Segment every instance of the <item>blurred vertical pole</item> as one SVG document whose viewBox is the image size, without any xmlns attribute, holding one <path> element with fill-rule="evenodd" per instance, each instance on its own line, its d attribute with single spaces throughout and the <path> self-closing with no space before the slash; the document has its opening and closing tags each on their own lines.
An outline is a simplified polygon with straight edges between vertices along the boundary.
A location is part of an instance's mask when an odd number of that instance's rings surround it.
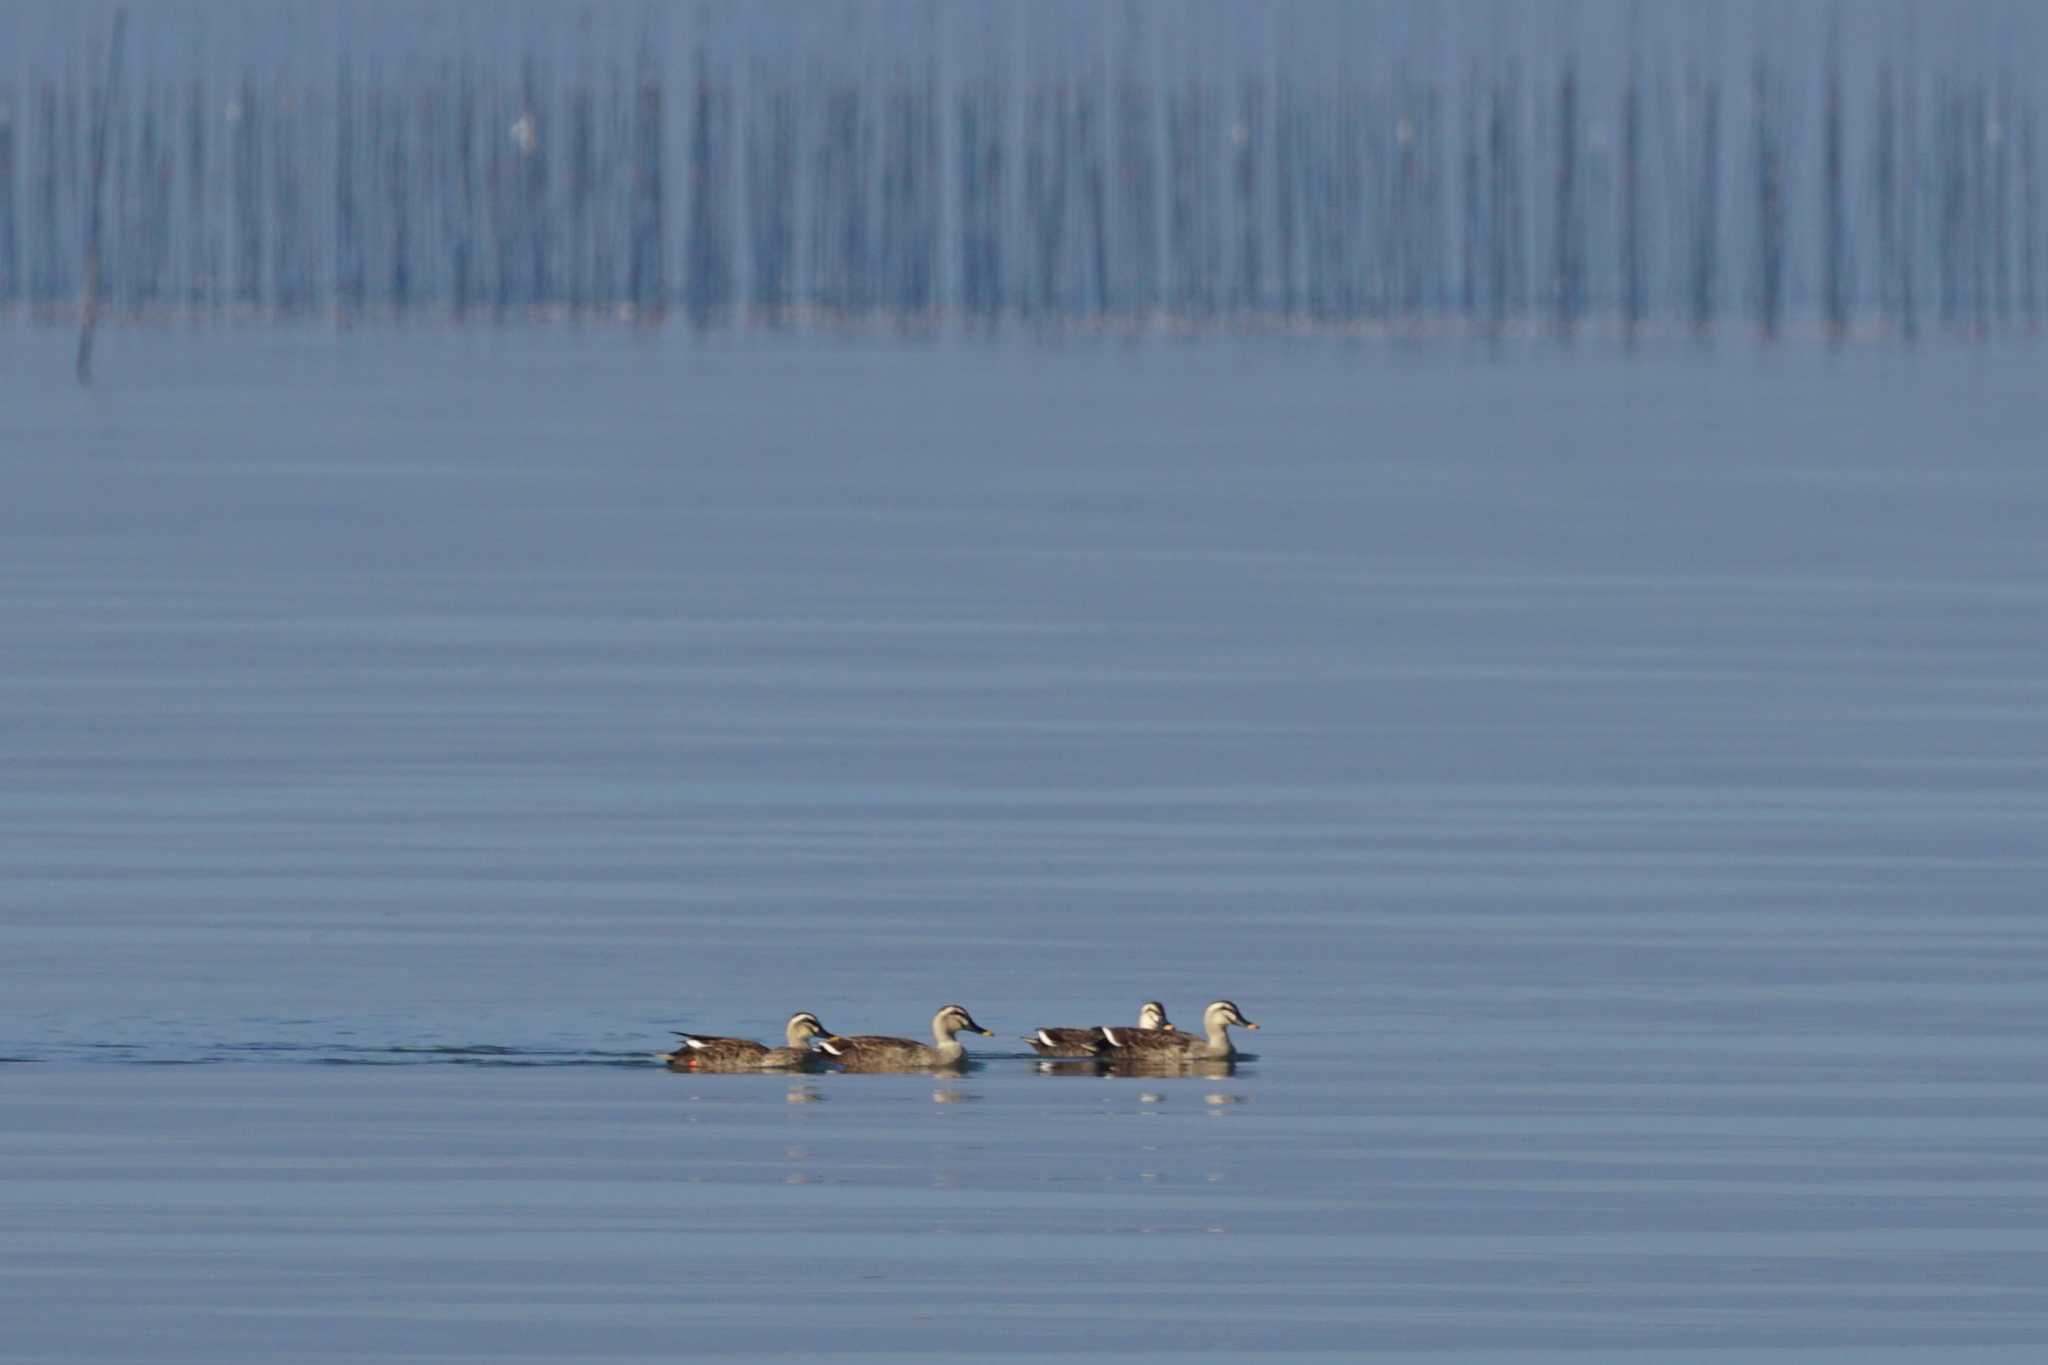
<svg viewBox="0 0 2048 1365">
<path fill-rule="evenodd" d="M 1510 277 L 1508 204 L 1511 172 L 1509 164 L 1507 91 L 1502 79 L 1497 76 L 1493 82 L 1488 122 L 1489 184 L 1487 199 L 1489 213 L 1486 229 L 1488 262 L 1487 285 L 1487 323 L 1489 334 L 1496 338 L 1500 336 L 1506 319 Z"/>
<path fill-rule="evenodd" d="M 1997 325 L 2003 328 L 2010 325 L 2012 317 L 2012 260 L 2010 223 L 2012 215 L 2012 151 L 2015 135 L 2012 101 L 2005 81 L 2002 77 L 1993 97 L 1990 156 L 1992 160 L 1990 217 L 1993 309 Z"/>
<path fill-rule="evenodd" d="M 1425 188 L 1422 164 L 1422 104 L 1416 84 L 1404 76 L 1395 88 L 1395 142 L 1393 172 L 1396 198 L 1392 219 L 1395 247 L 1392 277 L 1394 309 L 1405 325 L 1411 328 L 1419 324 L 1426 271 L 1424 233 L 1426 221 Z"/>
<path fill-rule="evenodd" d="M 1942 79 L 1936 85 L 1936 148 L 1939 182 L 1938 230 L 1936 240 L 1940 319 L 1944 327 L 1952 330 L 1961 327 L 1964 313 L 1964 207 L 1967 194 L 1966 161 L 1968 153 L 1963 126 L 1963 99 L 1950 80 Z"/>
<path fill-rule="evenodd" d="M 1197 94 L 1191 82 L 1169 91 L 1167 125 L 1167 309 L 1177 323 L 1186 321 L 1196 310 L 1195 182 L 1198 133 L 1196 126 Z"/>
<path fill-rule="evenodd" d="M 387 120 L 387 142 L 384 151 L 386 174 L 384 190 L 389 202 L 390 228 L 389 295 L 393 317 L 402 319 L 410 309 L 413 289 L 410 177 L 406 122 L 407 102 L 403 85 L 390 98 Z"/>
<path fill-rule="evenodd" d="M 2013 207 L 2013 169 L 2019 141 L 2019 115 L 2009 80 L 2002 78 L 1999 84 L 1999 162 L 1993 207 L 1993 260 L 1998 263 L 1995 284 L 1999 306 L 1999 326 L 2011 325 L 2013 319 Z"/>
<path fill-rule="evenodd" d="M 257 135 L 258 119 L 253 84 L 245 72 L 236 99 L 230 104 L 227 117 L 233 130 L 233 189 L 235 265 L 234 272 L 234 299 L 238 308 L 253 310 L 261 299 L 262 222 L 259 193 L 260 162 Z"/>
<path fill-rule="evenodd" d="M 21 299 L 20 259 L 16 186 L 17 140 L 14 98 L 10 87 L 0 86 L 0 313 L 10 312 Z"/>
<path fill-rule="evenodd" d="M 1059 263 L 1065 214 L 1065 167 L 1052 142 L 1055 131 L 1047 126 L 1060 116 L 1053 103 L 1056 93 L 1041 79 L 1034 80 L 1027 92 L 1022 154 L 1024 210 L 1029 229 L 1026 241 L 1031 253 L 1028 262 L 1029 278 L 1020 311 L 1039 320 L 1053 311 L 1059 279 Z"/>
<path fill-rule="evenodd" d="M 1719 205 L 1721 116 L 1719 79 L 1708 75 L 1697 89 L 1698 139 L 1697 163 L 1692 185 L 1690 275 L 1689 290 L 1691 326 L 1696 336 L 1705 337 L 1714 325 L 1718 289 L 1718 253 L 1720 241 L 1720 210 Z"/>
<path fill-rule="evenodd" d="M 196 321 L 213 307 L 215 280 L 219 274 L 219 259 L 215 254 L 211 208 L 214 197 L 206 193 L 213 167 L 207 155 L 207 85 L 203 76 L 196 76 L 184 96 L 184 214 L 186 218 L 186 274 L 184 281 L 184 303 Z"/>
<path fill-rule="evenodd" d="M 610 62 L 600 110 L 593 244 L 592 287 L 594 308 L 608 317 L 631 311 L 625 289 L 636 198 L 632 135 L 635 101 L 634 85 L 615 60 Z"/>
<path fill-rule="evenodd" d="M 1997 134 L 1987 88 L 1979 75 L 1969 93 L 1964 134 L 1969 190 L 1963 207 L 1971 266 L 1969 289 L 1972 334 L 1981 340 L 1989 335 L 1993 302 L 1991 292 L 1992 209 L 1991 196 L 1993 142 Z"/>
<path fill-rule="evenodd" d="M 1644 203 L 1642 168 L 1643 127 L 1641 85 L 1636 48 L 1641 39 L 1634 39 L 1622 98 L 1620 140 L 1621 165 L 1620 282 L 1621 322 L 1625 342 L 1632 347 L 1646 316 L 1645 239 L 1643 219 Z"/>
<path fill-rule="evenodd" d="M 275 71 L 269 83 L 271 115 L 264 126 L 269 174 L 266 188 L 271 251 L 267 262 L 268 296 L 275 317 L 288 318 L 293 310 L 292 266 L 295 249 L 289 140 L 291 121 L 294 115 L 293 93 Z"/>
<path fill-rule="evenodd" d="M 187 93 L 185 140 L 188 249 L 186 304 L 195 320 L 212 309 L 218 264 L 209 209 L 212 201 L 207 191 L 210 173 L 207 132 L 210 100 L 203 77 L 194 76 Z"/>
<path fill-rule="evenodd" d="M 1918 124 L 1917 75 L 1909 66 L 1901 75 L 1900 124 L 1900 165 L 1901 185 L 1898 214 L 1898 308 L 1901 333 L 1909 343 L 1918 337 L 1918 272 L 1919 260 L 1918 227 L 1920 204 L 1920 133 Z M 1910 25 L 1906 51 L 1909 61 L 1915 50 Z"/>
<path fill-rule="evenodd" d="M 108 216 L 101 238 L 102 265 L 98 293 L 104 310 L 133 313 L 133 286 L 135 257 L 134 166 L 136 148 L 131 133 L 133 120 L 124 106 L 119 117 L 108 116 L 104 199 Z M 146 80 L 134 103 L 147 106 Z"/>
<path fill-rule="evenodd" d="M 685 275 L 682 284 L 685 313 L 693 327 L 704 329 L 723 317 L 729 303 L 730 245 L 726 222 L 725 146 L 728 135 L 724 111 L 726 100 L 711 75 L 702 49 L 697 53 L 688 156 L 690 201 L 687 215 Z"/>
<path fill-rule="evenodd" d="M 1573 58 L 1566 56 L 1556 95 L 1557 155 L 1554 186 L 1556 198 L 1553 243 L 1554 330 L 1561 340 L 1570 341 L 1575 334 L 1581 305 L 1579 267 L 1581 253 L 1578 166 L 1580 143 L 1578 81 Z"/>
<path fill-rule="evenodd" d="M 1237 249 L 1231 296 L 1240 323 L 1250 320 L 1260 304 L 1263 273 L 1260 155 L 1265 145 L 1263 84 L 1249 75 L 1240 82 L 1238 113 L 1231 130 Z"/>
<path fill-rule="evenodd" d="M 765 67 L 757 66 L 749 83 L 749 107 L 746 127 L 744 177 L 746 188 L 750 275 L 748 298 L 755 319 L 780 326 L 788 320 L 794 253 L 794 99 L 779 83 L 771 86 Z"/>
<path fill-rule="evenodd" d="M 152 311 L 161 305 L 166 279 L 169 228 L 172 220 L 171 187 L 173 174 L 171 120 L 163 105 L 161 85 L 152 76 L 141 83 L 144 113 L 134 204 L 137 262 L 133 283 L 134 297 L 139 310 Z"/>
<path fill-rule="evenodd" d="M 356 126 L 352 72 L 347 54 L 340 58 L 336 85 L 335 220 L 337 313 L 344 323 L 351 321 L 363 308 L 365 279 L 356 178 Z"/>
<path fill-rule="evenodd" d="M 1760 43 L 1753 65 L 1754 166 L 1756 202 L 1757 322 L 1762 337 L 1774 340 L 1782 329 L 1786 235 L 1782 133 L 1777 124 L 1780 116 L 1773 75 Z"/>
<path fill-rule="evenodd" d="M 90 111 L 81 109 L 82 101 L 91 98 L 91 90 L 82 92 L 75 81 L 64 84 L 61 109 L 62 123 L 56 139 L 60 155 L 57 164 L 64 217 L 62 228 L 53 234 L 53 239 L 62 242 L 66 232 L 80 230 L 83 221 L 75 216 L 82 212 L 85 198 L 88 193 L 89 159 L 80 152 L 90 135 Z M 78 259 L 75 252 L 59 247 L 60 296 L 70 296 L 82 287 L 82 278 L 74 263 Z"/>
<path fill-rule="evenodd" d="M 81 385 L 90 385 L 102 270 L 103 191 L 106 170 L 108 131 L 115 91 L 122 64 L 127 10 L 117 9 L 113 19 L 105 81 L 99 93 L 92 132 L 91 181 L 84 246 L 84 290 L 82 295 L 80 334 L 75 363 L 76 378 Z"/>
<path fill-rule="evenodd" d="M 1529 302 L 1530 276 L 1528 208 L 1525 199 L 1525 174 L 1522 161 L 1525 142 L 1519 119 L 1526 109 L 1520 97 L 1519 66 L 1510 63 L 1503 107 L 1501 179 L 1499 210 L 1503 290 L 1500 305 L 1503 317 L 1525 318 Z"/>
<path fill-rule="evenodd" d="M 1970 99 L 1968 134 L 1971 190 L 1966 209 L 1971 247 L 1972 274 L 1971 278 L 1972 330 L 1980 340 L 1989 335 L 1995 308 L 1995 199 L 1994 194 L 1996 145 L 2000 137 L 1992 96 L 1984 76 L 1978 75 Z"/>
<path fill-rule="evenodd" d="M 1300 89 L 1289 73 L 1283 73 L 1276 82 L 1275 141 L 1275 266 L 1277 293 L 1275 304 L 1283 325 L 1291 325 L 1298 314 L 1297 278 L 1303 185 L 1301 158 L 1306 131 Z"/>
<path fill-rule="evenodd" d="M 942 101 L 939 59 L 935 53 L 928 57 L 922 88 L 919 95 L 918 200 L 919 238 L 914 258 L 915 268 L 914 303 L 919 312 L 935 326 L 941 319 L 943 270 L 942 247 L 944 231 L 945 201 L 943 189 Z"/>
<path fill-rule="evenodd" d="M 1143 75 L 1136 37 L 1120 90 L 1118 170 L 1125 241 L 1125 306 L 1136 321 L 1150 318 L 1158 298 L 1158 180 L 1155 137 L 1155 85 Z"/>
<path fill-rule="evenodd" d="M 294 138 L 300 113 L 298 101 L 292 91 L 280 82 L 272 88 L 274 115 L 269 124 L 272 206 L 273 251 L 271 255 L 272 305 L 280 317 L 293 317 L 303 312 L 308 301 L 301 261 L 308 248 L 302 215 L 303 197 L 299 187 L 300 159 L 293 154 Z"/>
<path fill-rule="evenodd" d="M 1877 238 L 1877 302 L 1879 313 L 1888 326 L 1896 325 L 1898 308 L 1898 219 L 1899 213 L 1898 138 L 1895 78 L 1889 61 L 1880 68 L 1877 85 L 1873 155 Z"/>
<path fill-rule="evenodd" d="M 874 299 L 878 312 L 900 327 L 909 322 L 909 288 L 911 243 L 915 220 L 915 124 L 914 99 L 907 74 L 900 67 L 884 77 L 879 99 L 875 100 L 879 163 L 877 181 L 882 192 L 873 251 Z"/>
<path fill-rule="evenodd" d="M 663 89 L 647 43 L 643 42 L 636 84 L 631 151 L 631 189 L 627 293 L 637 321 L 657 325 L 663 318 L 667 295 L 664 254 L 666 205 L 663 172 L 664 159 L 663 142 L 664 106 Z"/>
<path fill-rule="evenodd" d="M 491 319 L 496 326 L 506 323 L 516 284 L 518 234 L 516 172 L 510 164 L 511 128 L 503 86 L 493 79 L 486 94 L 484 184 L 484 215 L 489 247 Z"/>
<path fill-rule="evenodd" d="M 1451 145 L 1447 135 L 1446 93 L 1442 84 L 1433 81 L 1426 90 L 1417 144 L 1423 149 L 1420 159 L 1425 210 L 1424 243 L 1426 254 L 1422 304 L 1439 319 L 1446 305 L 1449 282 L 1450 226 L 1448 215 L 1449 169 L 1445 162 Z"/>
<path fill-rule="evenodd" d="M 881 166 L 882 202 L 878 244 L 880 260 L 879 299 L 898 326 L 916 326 L 925 322 L 924 282 L 927 276 L 927 207 L 924 190 L 928 150 L 925 129 L 927 82 L 907 70 L 898 70 L 883 98 Z"/>
<path fill-rule="evenodd" d="M 1847 211 L 1845 188 L 1845 149 L 1840 10 L 1832 9 L 1827 36 L 1823 144 L 1823 196 L 1824 224 L 1822 273 L 1824 322 L 1830 339 L 1838 344 L 1846 338 L 1849 318 Z"/>
<path fill-rule="evenodd" d="M 1369 100 L 1364 90 L 1350 81 L 1341 82 L 1332 100 L 1333 143 L 1331 151 L 1335 189 L 1331 210 L 1330 289 L 1330 316 L 1347 325 L 1357 322 L 1370 306 L 1368 243 L 1369 233 L 1367 142 L 1366 129 Z"/>
<path fill-rule="evenodd" d="M 453 164 L 453 224 L 450 233 L 450 307 L 455 322 L 464 322 L 474 304 L 476 290 L 478 221 L 476 171 L 477 87 L 466 61 L 455 92 Z"/>
<path fill-rule="evenodd" d="M 1087 262 L 1082 305 L 1091 317 L 1099 321 L 1109 310 L 1111 292 L 1107 194 L 1102 97 L 1098 84 L 1090 79 L 1079 86 L 1077 93 L 1075 134 L 1082 177 L 1080 186 Z"/>
<path fill-rule="evenodd" d="M 1006 144 L 1010 106 L 1008 81 L 997 74 L 989 79 L 982 111 L 982 151 L 978 185 L 981 225 L 980 283 L 983 321 L 993 326 L 1005 313 L 1007 279 L 1012 269 L 1008 238 L 1011 154 Z"/>
<path fill-rule="evenodd" d="M 964 317 L 971 322 L 984 315 L 986 183 L 985 170 L 987 132 L 983 125 L 983 97 L 980 82 L 965 79 L 956 90 L 957 194 L 959 209 L 960 302 Z"/>
<path fill-rule="evenodd" d="M 525 291 L 528 308 L 536 311 L 552 303 L 551 263 L 554 255 L 551 216 L 548 211 L 549 163 L 549 141 L 555 131 L 544 113 L 546 81 L 536 60 L 530 53 L 523 65 L 521 109 L 512 129 L 520 165 L 521 213 L 527 257 Z"/>
<path fill-rule="evenodd" d="M 1481 168 L 1481 84 L 1476 64 L 1469 72 L 1462 94 L 1462 129 L 1460 205 L 1461 219 L 1459 309 L 1461 322 L 1469 327 L 1477 317 L 1479 310 L 1479 272 L 1485 221 Z"/>
<path fill-rule="evenodd" d="M 59 154 L 58 102 L 54 84 L 46 79 L 40 88 L 39 153 L 34 193 L 33 219 L 37 226 L 36 264 L 31 284 L 32 310 L 40 320 L 52 321 L 61 290 L 60 246 L 58 232 L 60 199 L 58 166 Z"/>
<path fill-rule="evenodd" d="M 870 153 L 874 140 L 874 118 L 868 113 L 858 81 L 850 78 L 841 89 L 839 102 L 844 115 L 837 120 L 836 164 L 841 215 L 835 240 L 845 315 L 856 318 L 868 316 L 875 299 L 871 229 L 872 184 Z"/>
<path fill-rule="evenodd" d="M 568 209 L 568 241 L 566 249 L 566 296 L 570 314 L 579 318 L 585 316 L 592 301 L 593 203 L 596 185 L 594 104 L 588 72 L 581 73 L 571 90 L 568 111 L 567 191 Z"/>
<path fill-rule="evenodd" d="M 2031 334 L 2039 329 L 2040 294 L 2039 261 L 2041 227 L 2037 159 L 2037 114 L 2032 101 L 2028 99 L 2021 116 L 2019 157 L 2020 195 L 2020 308 L 2025 327 Z"/>
</svg>

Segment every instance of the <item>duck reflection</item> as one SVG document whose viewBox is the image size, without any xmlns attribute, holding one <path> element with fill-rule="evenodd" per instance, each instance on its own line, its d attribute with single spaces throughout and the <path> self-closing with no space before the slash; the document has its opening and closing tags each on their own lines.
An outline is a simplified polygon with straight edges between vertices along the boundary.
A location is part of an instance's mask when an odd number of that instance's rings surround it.
<svg viewBox="0 0 2048 1365">
<path fill-rule="evenodd" d="M 1237 1059 L 1206 1059 L 1171 1056 L 1127 1056 L 1114 1058 L 1038 1060 L 1033 1069 L 1040 1075 L 1074 1077 L 1128 1078 L 1227 1078 L 1236 1074 Z"/>
<path fill-rule="evenodd" d="M 1101 1077 L 1109 1074 L 1109 1066 L 1095 1057 L 1081 1059 L 1043 1060 L 1036 1061 L 1034 1069 L 1040 1074 L 1050 1076 L 1089 1077 Z"/>
<path fill-rule="evenodd" d="M 826 1098 L 815 1085 L 805 1082 L 801 1082 L 790 1085 L 785 1101 L 790 1104 L 814 1104 L 824 1102 Z"/>
<path fill-rule="evenodd" d="M 1149 1058 L 1133 1057 L 1103 1064 L 1103 1071 L 1106 1075 L 1130 1078 L 1164 1078 L 1168 1077 L 1227 1078 L 1236 1075 L 1236 1059 Z"/>
</svg>

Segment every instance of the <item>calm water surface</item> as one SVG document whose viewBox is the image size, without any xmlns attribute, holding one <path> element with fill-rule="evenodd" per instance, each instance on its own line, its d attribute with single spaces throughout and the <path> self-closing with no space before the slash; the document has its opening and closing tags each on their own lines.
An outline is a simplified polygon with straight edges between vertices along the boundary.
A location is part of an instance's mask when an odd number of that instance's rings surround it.
<svg viewBox="0 0 2048 1365">
<path fill-rule="evenodd" d="M 733 340 L 419 332 L 114 334 L 93 393 L 71 389 L 55 334 L 0 330 L 0 1096 L 0 1360 L 650 1359 L 685 1353 L 1411 1356 L 1433 1360 L 2030 1360 L 2048 1337 L 2048 1079 L 2047 790 L 2048 414 L 2032 349 L 1475 351 L 1272 341 L 1065 345 Z M 962 1077 L 684 1077 L 649 1062 L 674 1026 L 770 1037 L 797 1007 L 844 1031 L 911 1032 L 953 998 L 1000 1032 Z M 1152 995 L 1189 1025 L 1221 994 L 1264 1024 L 1234 1076 L 1143 1081 L 1041 1073 L 1015 1037 L 1036 1025 L 1126 1021 Z"/>
</svg>

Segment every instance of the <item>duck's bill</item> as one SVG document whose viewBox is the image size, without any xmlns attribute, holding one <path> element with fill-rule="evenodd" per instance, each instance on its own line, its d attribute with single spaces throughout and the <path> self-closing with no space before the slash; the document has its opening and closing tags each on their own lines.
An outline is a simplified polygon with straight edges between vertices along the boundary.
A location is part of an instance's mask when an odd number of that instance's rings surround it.
<svg viewBox="0 0 2048 1365">
<path fill-rule="evenodd" d="M 1243 1027 L 1252 1030 L 1258 1030 L 1261 1026 L 1255 1022 L 1248 1020 L 1243 1020 Z"/>
<path fill-rule="evenodd" d="M 981 1036 L 990 1037 L 996 1037 L 994 1031 L 985 1028 L 977 1029 Z"/>
</svg>

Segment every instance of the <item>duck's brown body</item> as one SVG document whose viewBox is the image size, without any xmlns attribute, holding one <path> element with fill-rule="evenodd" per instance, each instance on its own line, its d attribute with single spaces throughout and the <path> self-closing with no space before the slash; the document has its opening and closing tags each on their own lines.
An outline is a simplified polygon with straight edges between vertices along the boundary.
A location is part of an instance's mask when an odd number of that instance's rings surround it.
<svg viewBox="0 0 2048 1365">
<path fill-rule="evenodd" d="M 1237 1055 L 1227 1033 L 1232 1025 L 1256 1030 L 1259 1026 L 1245 1017 L 1231 1001 L 1215 1001 L 1204 1011 L 1204 1035 L 1194 1035 L 1175 1030 L 1144 1030 L 1102 1029 L 1108 1048 L 1098 1055 L 1113 1064 L 1141 1066 L 1167 1066 L 1199 1061 L 1227 1061 Z"/>
<path fill-rule="evenodd" d="M 1026 1039 L 1035 1052 L 1044 1057 L 1065 1058 L 1082 1058 L 1099 1057 L 1112 1050 L 1104 1029 L 1100 1025 L 1081 1028 L 1041 1028 Z M 1136 1031 L 1170 1030 L 1172 1026 L 1161 1003 L 1148 1000 L 1141 1007 Z M 1119 1029 L 1115 1031 L 1120 1038 L 1127 1031 Z"/>
<path fill-rule="evenodd" d="M 826 1058 L 811 1048 L 810 1039 L 828 1036 L 815 1015 L 805 1011 L 792 1016 L 786 1027 L 786 1046 L 777 1048 L 750 1039 L 679 1032 L 680 1046 L 662 1058 L 671 1069 L 704 1072 L 741 1072 L 817 1068 Z"/>
<path fill-rule="evenodd" d="M 954 1035 L 965 1030 L 993 1037 L 993 1033 L 979 1025 L 961 1006 L 951 1005 L 942 1008 L 933 1019 L 933 1043 L 928 1045 L 912 1039 L 879 1035 L 859 1035 L 829 1038 L 822 1046 L 826 1059 L 851 1072 L 890 1072 L 936 1070 L 962 1066 L 966 1060 L 965 1050 Z"/>
</svg>

